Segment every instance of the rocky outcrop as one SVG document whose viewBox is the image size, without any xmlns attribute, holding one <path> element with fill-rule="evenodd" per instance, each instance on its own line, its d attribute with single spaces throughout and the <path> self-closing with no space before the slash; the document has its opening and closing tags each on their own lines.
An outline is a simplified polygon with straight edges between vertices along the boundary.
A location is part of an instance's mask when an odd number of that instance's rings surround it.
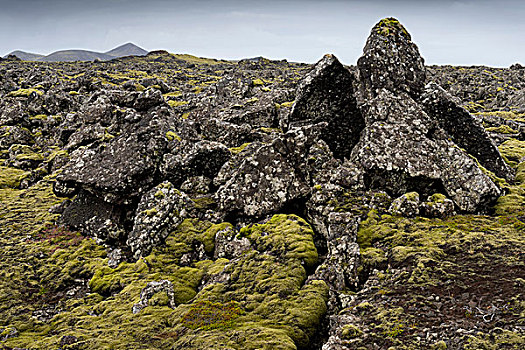
<svg viewBox="0 0 525 350">
<path fill-rule="evenodd" d="M 369 107 L 365 113 L 367 125 L 359 142 L 354 149 L 349 161 L 358 164 L 363 171 L 365 184 L 368 188 L 382 189 L 395 196 L 414 191 L 424 195 L 430 195 L 436 192 L 445 192 L 461 210 L 472 212 L 483 209 L 487 205 L 493 202 L 502 192 L 479 167 L 474 159 L 449 140 L 448 136 L 438 125 L 436 121 L 431 119 L 409 95 L 395 95 L 384 89 L 379 92 L 378 96 L 369 102 Z"/>
<path fill-rule="evenodd" d="M 440 102 L 447 101 L 448 105 L 440 107 L 441 115 L 434 109 L 430 115 L 425 112 L 424 106 L 417 102 L 422 96 L 425 80 L 425 70 L 418 50 L 403 26 L 394 19 L 386 19 L 381 21 L 373 28 L 365 46 L 363 55 L 358 62 L 359 73 L 363 94 L 368 97 L 361 105 L 366 125 L 359 142 L 353 150 L 349 162 L 356 164 L 363 170 L 365 187 L 383 189 L 395 196 L 414 191 L 427 196 L 437 192 L 445 192 L 460 210 L 471 212 L 482 210 L 502 193 L 488 176 L 479 168 L 475 160 L 470 157 L 469 150 L 475 155 L 486 154 L 500 164 L 499 168 L 507 170 L 501 157 L 488 138 L 484 131 L 478 129 L 472 117 L 461 113 L 462 109 L 450 99 L 442 98 Z M 490 142 L 485 151 L 475 150 L 473 141 L 467 141 L 470 129 L 477 131 L 478 139 Z M 453 127 L 447 120 L 456 120 L 458 113 L 463 117 L 462 121 L 468 128 Z M 460 148 L 465 145 L 469 146 L 465 151 Z"/>
<path fill-rule="evenodd" d="M 352 149 L 359 139 L 360 133 L 364 126 L 364 121 L 358 108 L 354 90 L 355 78 L 337 59 L 334 55 L 325 55 L 314 67 L 310 73 L 303 79 L 299 85 L 296 98 L 288 119 L 288 128 L 295 126 L 325 122 L 327 123 L 320 136 L 328 145 L 336 158 L 342 159 L 349 156 Z"/>
<path fill-rule="evenodd" d="M 451 137 L 453 142 L 463 149 L 478 160 L 482 166 L 491 171 L 496 175 L 507 180 L 511 180 L 514 174 L 510 167 L 506 164 L 496 146 L 480 123 L 476 121 L 470 113 L 459 105 L 459 100 L 453 97 L 435 83 L 430 83 L 425 87 L 425 91 L 420 97 L 422 105 L 427 114 L 439 123 L 439 126 Z"/>
<path fill-rule="evenodd" d="M 394 18 L 385 18 L 373 27 L 365 45 L 362 56 L 358 59 L 357 66 L 359 70 L 362 91 L 367 98 L 373 98 L 378 95 L 381 89 L 386 89 L 393 92 L 403 92 L 413 96 L 419 95 L 425 86 L 426 73 L 423 60 L 415 43 L 411 42 L 411 36 L 400 22 Z"/>
</svg>

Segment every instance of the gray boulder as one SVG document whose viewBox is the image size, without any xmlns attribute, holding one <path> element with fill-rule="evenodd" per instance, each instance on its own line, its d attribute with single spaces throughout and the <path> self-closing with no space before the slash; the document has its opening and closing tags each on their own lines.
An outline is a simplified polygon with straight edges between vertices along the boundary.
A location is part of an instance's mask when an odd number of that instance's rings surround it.
<svg viewBox="0 0 525 350">
<path fill-rule="evenodd" d="M 336 158 L 348 157 L 353 147 L 359 139 L 360 132 L 364 127 L 364 121 L 357 107 L 357 103 L 353 87 L 355 78 L 337 59 L 334 55 L 325 55 L 315 66 L 311 72 L 303 79 L 299 85 L 296 98 L 288 119 L 288 128 L 298 126 L 323 122 L 327 123 L 320 136 L 328 145 Z"/>
<path fill-rule="evenodd" d="M 133 227 L 132 231 L 128 234 L 127 245 L 130 247 L 135 259 L 148 255 L 154 246 L 164 242 L 170 231 L 176 228 L 189 214 L 193 208 L 194 204 L 188 196 L 174 187 L 171 183 L 166 181 L 154 187 L 142 197 L 136 211 Z"/>
<path fill-rule="evenodd" d="M 462 211 L 473 212 L 481 210 L 496 199 L 502 192 L 479 167 L 474 159 L 452 142 L 447 135 L 421 108 L 407 93 L 395 95 L 387 90 L 381 89 L 376 97 L 371 101 L 365 115 L 367 125 L 359 142 L 353 150 L 350 162 L 356 164 L 363 170 L 365 185 L 373 189 L 383 189 L 396 196 L 413 191 L 426 195 L 438 192 L 447 194 Z"/>
<path fill-rule="evenodd" d="M 380 88 L 395 92 L 404 92 L 416 97 L 421 93 L 425 85 L 426 73 L 424 61 L 419 52 L 418 48 L 411 40 L 411 36 L 400 22 L 394 18 L 385 18 L 375 25 L 372 29 L 365 46 L 363 55 L 358 60 L 357 64 L 364 94 L 366 98 L 372 98 L 378 95 Z"/>
<path fill-rule="evenodd" d="M 475 120 L 471 114 L 465 109 L 460 106 L 460 101 L 454 98 L 438 85 L 434 83 L 429 83 L 425 88 L 424 92 L 421 96 L 421 104 L 426 113 L 433 119 L 437 121 L 442 129 L 452 138 L 453 142 L 463 149 L 478 160 L 482 166 L 491 171 L 499 177 L 509 180 L 513 179 L 513 171 L 504 161 L 498 149 L 481 124 Z"/>
</svg>

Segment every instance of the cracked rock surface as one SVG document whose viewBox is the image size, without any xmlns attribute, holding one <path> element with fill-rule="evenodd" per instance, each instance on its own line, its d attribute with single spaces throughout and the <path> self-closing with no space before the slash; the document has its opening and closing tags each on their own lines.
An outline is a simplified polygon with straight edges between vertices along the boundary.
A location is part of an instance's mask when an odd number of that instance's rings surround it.
<svg viewBox="0 0 525 350">
<path fill-rule="evenodd" d="M 522 349 L 524 344 L 525 158 L 525 69 L 517 64 L 511 68 L 426 66 L 414 40 L 399 21 L 387 17 L 373 27 L 357 66 L 345 66 L 331 53 L 312 65 L 256 58 L 232 62 L 156 51 L 141 57 L 126 57 L 104 62 L 25 62 L 8 58 L 0 61 L 0 349 L 288 349 Z"/>
</svg>

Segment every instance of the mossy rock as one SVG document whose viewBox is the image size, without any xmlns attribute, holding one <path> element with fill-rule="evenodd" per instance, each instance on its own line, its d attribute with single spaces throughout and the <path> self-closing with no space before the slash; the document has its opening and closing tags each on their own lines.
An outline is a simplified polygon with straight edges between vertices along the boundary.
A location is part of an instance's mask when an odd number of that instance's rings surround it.
<svg viewBox="0 0 525 350">
<path fill-rule="evenodd" d="M 19 188 L 21 181 L 30 175 L 30 173 L 19 169 L 0 166 L 0 189 L 4 188 L 8 188 L 15 189 Z"/>
<path fill-rule="evenodd" d="M 313 267 L 318 261 L 318 255 L 313 240 L 314 233 L 310 225 L 303 219 L 295 215 L 278 214 L 273 216 L 267 223 L 254 225 L 241 229 L 241 235 L 248 237 L 252 243 L 256 246 L 259 251 L 269 251 L 287 258 L 301 259 L 307 268 Z"/>
<path fill-rule="evenodd" d="M 9 92 L 8 95 L 8 96 L 13 97 L 28 97 L 33 93 L 37 94 L 38 95 L 43 95 L 43 92 L 40 90 L 34 88 L 30 88 L 28 89 L 21 89 L 14 91 Z"/>
</svg>

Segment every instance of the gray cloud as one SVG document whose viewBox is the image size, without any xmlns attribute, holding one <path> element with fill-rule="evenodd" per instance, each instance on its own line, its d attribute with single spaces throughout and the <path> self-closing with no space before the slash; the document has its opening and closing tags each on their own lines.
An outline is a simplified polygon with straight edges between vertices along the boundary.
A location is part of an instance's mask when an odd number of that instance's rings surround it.
<svg viewBox="0 0 525 350">
<path fill-rule="evenodd" d="M 297 61 L 314 62 L 327 52 L 335 53 L 344 63 L 353 64 L 360 55 L 371 27 L 382 17 L 395 16 L 406 26 L 428 64 L 449 64 L 506 66 L 525 59 L 525 20 L 525 4 L 520 0 L 480 1 L 427 1 L 417 0 L 345 1 L 341 0 L 315 1 L 270 0 L 264 1 L 226 1 L 196 0 L 191 1 L 163 0 L 97 0 L 85 1 L 63 0 L 20 0 L 16 1 L 0 0 L 0 55 L 5 54 L 16 49 L 47 54 L 58 49 L 77 48 L 105 51 L 123 43 L 130 41 L 149 50 L 164 49 L 173 52 L 220 58 L 235 59 L 260 55 L 277 59 L 284 58 Z"/>
</svg>

